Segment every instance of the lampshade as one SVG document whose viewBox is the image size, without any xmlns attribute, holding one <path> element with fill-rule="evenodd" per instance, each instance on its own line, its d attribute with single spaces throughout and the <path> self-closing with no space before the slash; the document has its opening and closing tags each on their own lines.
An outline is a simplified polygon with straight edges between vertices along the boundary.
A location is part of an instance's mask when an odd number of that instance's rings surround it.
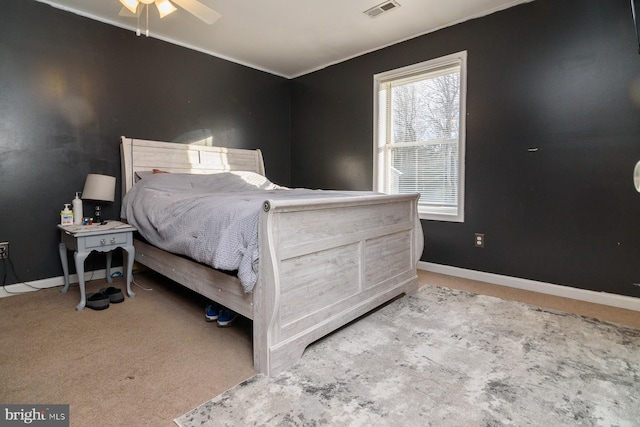
<svg viewBox="0 0 640 427">
<path fill-rule="evenodd" d="M 115 199 L 115 193 L 116 177 L 97 174 L 88 174 L 85 182 L 84 189 L 82 193 L 82 199 L 113 202 Z"/>
</svg>

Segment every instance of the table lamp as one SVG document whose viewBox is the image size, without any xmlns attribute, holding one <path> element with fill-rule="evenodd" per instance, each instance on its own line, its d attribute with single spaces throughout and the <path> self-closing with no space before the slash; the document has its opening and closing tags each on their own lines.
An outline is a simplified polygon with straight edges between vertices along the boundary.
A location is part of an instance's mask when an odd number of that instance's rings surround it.
<svg viewBox="0 0 640 427">
<path fill-rule="evenodd" d="M 96 201 L 95 210 L 94 223 L 103 223 L 101 216 L 101 209 L 100 202 L 113 202 L 115 199 L 115 193 L 116 177 L 97 174 L 88 174 L 85 182 L 84 189 L 82 193 L 82 199 Z"/>
</svg>

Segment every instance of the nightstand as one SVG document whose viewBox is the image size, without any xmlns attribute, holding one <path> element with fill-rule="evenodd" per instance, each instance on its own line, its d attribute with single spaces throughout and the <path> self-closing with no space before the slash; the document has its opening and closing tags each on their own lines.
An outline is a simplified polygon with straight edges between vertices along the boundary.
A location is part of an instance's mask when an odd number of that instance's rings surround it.
<svg viewBox="0 0 640 427">
<path fill-rule="evenodd" d="M 126 279 L 127 293 L 129 297 L 134 297 L 135 293 L 131 290 L 132 270 L 134 261 L 135 251 L 133 244 L 133 232 L 137 230 L 128 224 L 118 221 L 108 221 L 104 224 L 84 225 L 57 225 L 61 232 L 61 242 L 58 246 L 65 279 L 65 285 L 61 292 L 66 293 L 70 284 L 69 279 L 67 250 L 74 250 L 74 260 L 77 272 L 81 297 L 80 302 L 76 307 L 77 312 L 83 310 L 86 304 L 86 297 L 84 271 L 84 261 L 92 251 L 106 252 L 106 277 L 108 284 L 113 282 L 110 273 L 112 250 L 122 248 L 127 254 L 124 260 L 124 264 L 126 271 Z"/>
</svg>

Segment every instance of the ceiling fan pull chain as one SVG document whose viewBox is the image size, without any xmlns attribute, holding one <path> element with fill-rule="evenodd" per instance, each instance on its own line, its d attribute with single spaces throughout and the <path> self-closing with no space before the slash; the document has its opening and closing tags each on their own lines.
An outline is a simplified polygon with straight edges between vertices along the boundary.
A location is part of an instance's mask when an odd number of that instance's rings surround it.
<svg viewBox="0 0 640 427">
<path fill-rule="evenodd" d="M 136 35 L 139 36 L 141 35 L 140 26 L 140 16 L 141 15 L 137 14 L 137 24 Z"/>
</svg>

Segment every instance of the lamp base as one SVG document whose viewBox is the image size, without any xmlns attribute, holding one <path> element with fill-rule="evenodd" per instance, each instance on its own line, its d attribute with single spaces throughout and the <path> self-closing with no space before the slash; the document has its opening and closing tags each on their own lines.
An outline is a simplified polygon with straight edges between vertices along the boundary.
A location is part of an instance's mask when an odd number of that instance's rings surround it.
<svg viewBox="0 0 640 427">
<path fill-rule="evenodd" d="M 106 223 L 106 222 L 101 216 L 101 206 L 96 204 L 94 214 L 94 219 L 93 223 L 96 224 L 100 224 L 102 225 Z"/>
</svg>

